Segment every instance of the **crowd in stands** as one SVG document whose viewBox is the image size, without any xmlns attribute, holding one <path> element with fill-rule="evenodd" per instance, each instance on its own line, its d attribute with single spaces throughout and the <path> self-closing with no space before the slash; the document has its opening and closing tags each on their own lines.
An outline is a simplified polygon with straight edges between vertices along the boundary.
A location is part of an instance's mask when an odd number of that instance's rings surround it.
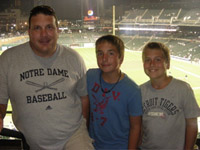
<svg viewBox="0 0 200 150">
<path fill-rule="evenodd" d="M 158 36 L 154 34 L 152 36 L 150 31 L 148 34 L 147 32 L 142 34 L 138 33 L 135 33 L 132 35 L 121 34 L 117 33 L 123 40 L 127 49 L 131 50 L 140 51 L 147 42 L 154 41 L 162 42 L 166 44 L 170 49 L 171 51 L 171 55 L 181 58 L 185 60 L 192 61 L 198 63 L 200 63 L 200 42 L 199 40 L 195 40 L 191 38 L 180 38 L 166 35 Z M 97 38 L 104 34 L 105 33 L 89 32 L 83 32 L 81 33 L 76 33 L 70 34 L 64 33 L 60 34 L 58 42 L 63 45 L 70 46 L 76 45 L 78 47 L 82 47 L 87 43 L 94 43 Z M 9 39 L 0 39 L 1 49 L 2 51 L 2 47 L 6 45 L 14 46 L 22 43 L 27 42 L 28 38 L 24 36 L 20 38 L 18 37 L 17 37 Z"/>
</svg>

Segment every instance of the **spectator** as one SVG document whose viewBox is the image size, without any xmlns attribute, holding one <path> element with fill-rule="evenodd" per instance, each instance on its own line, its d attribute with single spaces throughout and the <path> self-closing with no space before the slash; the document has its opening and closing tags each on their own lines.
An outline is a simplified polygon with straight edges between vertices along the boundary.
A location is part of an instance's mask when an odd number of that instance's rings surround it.
<svg viewBox="0 0 200 150">
<path fill-rule="evenodd" d="M 68 150 L 93 150 L 92 141 L 87 133 L 86 122 L 82 114 L 82 107 L 87 100 L 86 75 L 85 76 L 86 68 L 83 59 L 73 50 L 58 44 L 57 41 L 59 34 L 57 19 L 54 10 L 48 6 L 37 6 L 31 10 L 29 20 L 29 42 L 7 50 L 1 55 L 0 60 L 0 131 L 3 126 L 3 119 L 6 113 L 6 109 L 9 98 L 10 99 L 12 106 L 14 124 L 18 130 L 24 134 L 28 144 L 32 150 L 59 150 L 63 149 Z"/>
<path fill-rule="evenodd" d="M 157 42 L 151 42 L 147 43 L 143 50 L 142 55 L 144 71 L 150 80 L 143 84 L 141 86 L 143 109 L 144 114 L 143 115 L 142 141 L 141 148 L 143 150 L 147 149 L 156 150 L 193 150 L 194 145 L 197 137 L 197 118 L 200 114 L 200 110 L 198 106 L 192 90 L 189 84 L 185 82 L 172 77 L 167 75 L 167 71 L 170 67 L 170 57 L 169 50 L 164 44 Z"/>
<path fill-rule="evenodd" d="M 120 67 L 123 61 L 124 57 L 124 44 L 122 40 L 116 36 L 110 35 L 106 35 L 99 38 L 96 42 L 96 51 L 97 63 L 99 67 L 98 69 L 90 69 L 87 73 L 87 79 L 88 91 L 90 103 L 90 122 L 89 131 L 91 136 L 94 140 L 94 146 L 96 150 L 136 149 L 137 148 L 140 134 L 141 126 L 142 107 L 141 100 L 141 93 L 139 88 L 134 81 L 131 80 L 125 73 L 121 72 Z"/>
</svg>

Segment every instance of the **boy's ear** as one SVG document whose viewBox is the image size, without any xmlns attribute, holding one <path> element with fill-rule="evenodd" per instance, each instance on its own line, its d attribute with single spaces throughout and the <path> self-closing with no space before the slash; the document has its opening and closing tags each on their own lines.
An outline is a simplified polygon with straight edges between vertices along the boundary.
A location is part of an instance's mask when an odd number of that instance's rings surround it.
<svg viewBox="0 0 200 150">
<path fill-rule="evenodd" d="M 167 69 L 170 69 L 170 62 L 167 62 Z"/>
<path fill-rule="evenodd" d="M 120 59 L 120 64 L 122 64 L 124 59 L 125 58 L 121 56 Z"/>
</svg>

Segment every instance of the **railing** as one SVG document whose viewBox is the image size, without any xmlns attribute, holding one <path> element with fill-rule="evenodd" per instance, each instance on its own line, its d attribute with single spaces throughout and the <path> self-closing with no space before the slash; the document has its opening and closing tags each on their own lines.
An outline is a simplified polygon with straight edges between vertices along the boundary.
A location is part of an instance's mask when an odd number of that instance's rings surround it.
<svg viewBox="0 0 200 150">
<path fill-rule="evenodd" d="M 0 131 L 0 135 L 3 137 L 6 137 L 6 139 L 4 138 L 0 139 L 0 149 L 7 150 L 5 149 L 11 150 L 9 149 L 15 150 L 13 149 L 20 150 L 28 150 L 30 149 L 28 143 L 27 145 L 26 140 L 24 136 L 21 132 L 13 130 L 7 128 L 3 128 L 1 132 Z M 12 111 L 8 111 L 5 113 L 10 114 L 12 113 Z"/>
</svg>

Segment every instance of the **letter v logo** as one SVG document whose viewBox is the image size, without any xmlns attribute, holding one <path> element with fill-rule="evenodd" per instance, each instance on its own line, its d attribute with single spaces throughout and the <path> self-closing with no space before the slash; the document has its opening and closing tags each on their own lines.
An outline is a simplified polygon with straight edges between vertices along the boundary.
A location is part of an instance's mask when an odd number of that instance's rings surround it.
<svg viewBox="0 0 200 150">
<path fill-rule="evenodd" d="M 113 99 L 116 100 L 118 99 L 119 101 L 118 97 L 120 96 L 120 92 L 117 92 L 117 96 L 115 91 L 112 91 Z"/>
</svg>

